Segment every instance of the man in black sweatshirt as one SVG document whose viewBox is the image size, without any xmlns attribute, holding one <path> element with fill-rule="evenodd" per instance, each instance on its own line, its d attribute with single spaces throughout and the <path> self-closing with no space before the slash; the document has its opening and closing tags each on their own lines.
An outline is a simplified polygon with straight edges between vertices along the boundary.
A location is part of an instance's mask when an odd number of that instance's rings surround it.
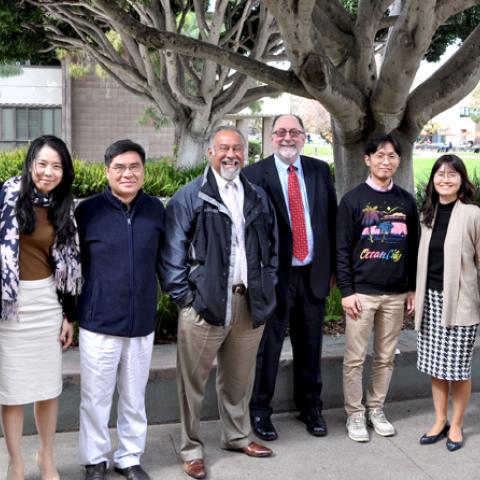
<svg viewBox="0 0 480 480">
<path fill-rule="evenodd" d="M 382 135 L 374 138 L 367 144 L 364 160 L 370 171 L 367 180 L 346 194 L 340 203 L 337 219 L 337 283 L 342 295 L 342 305 L 346 313 L 345 350 L 343 368 L 343 382 L 348 435 L 353 441 L 368 442 L 367 422 L 379 435 L 388 436 L 396 434 L 393 425 L 386 419 L 383 408 L 391 377 L 396 347 L 401 331 L 406 303 L 407 313 L 413 313 L 418 233 L 418 217 L 414 198 L 406 191 L 393 183 L 392 179 L 400 163 L 401 147 L 392 135 Z M 362 403 L 362 375 L 370 334 L 374 331 L 373 345 L 374 353 L 365 407 Z"/>
</svg>

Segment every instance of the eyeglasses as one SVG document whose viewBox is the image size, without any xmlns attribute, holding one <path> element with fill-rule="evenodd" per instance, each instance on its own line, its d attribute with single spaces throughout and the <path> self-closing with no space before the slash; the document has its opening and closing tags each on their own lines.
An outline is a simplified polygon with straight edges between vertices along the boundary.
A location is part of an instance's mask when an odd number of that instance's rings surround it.
<svg viewBox="0 0 480 480">
<path fill-rule="evenodd" d="M 136 175 L 140 173 L 143 169 L 143 165 L 139 163 L 135 163 L 130 165 L 117 164 L 109 168 L 114 171 L 115 174 L 119 176 L 123 175 L 128 169 L 132 174 Z"/>
<path fill-rule="evenodd" d="M 438 171 L 434 173 L 434 178 L 440 180 L 445 180 L 443 179 L 451 180 L 459 179 L 460 175 L 458 172 L 452 172 Z"/>
<path fill-rule="evenodd" d="M 375 159 L 375 160 L 383 162 L 386 158 L 387 159 L 392 162 L 393 162 L 399 159 L 399 156 L 395 154 L 387 154 L 389 155 L 378 153 L 376 153 L 371 156 Z"/>
<path fill-rule="evenodd" d="M 274 131 L 271 133 L 274 135 L 281 138 L 285 137 L 288 133 L 291 138 L 296 138 L 300 136 L 300 135 L 304 135 L 304 131 L 300 130 L 294 128 L 289 130 L 281 128 Z"/>
</svg>

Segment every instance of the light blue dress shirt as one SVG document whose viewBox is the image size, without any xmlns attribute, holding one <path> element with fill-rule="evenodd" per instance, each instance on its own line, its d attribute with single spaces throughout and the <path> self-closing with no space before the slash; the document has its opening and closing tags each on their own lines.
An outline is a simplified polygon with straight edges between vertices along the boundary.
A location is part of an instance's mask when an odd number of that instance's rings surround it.
<svg viewBox="0 0 480 480">
<path fill-rule="evenodd" d="M 298 178 L 301 192 L 305 219 L 306 230 L 308 246 L 308 256 L 302 261 L 293 256 L 292 257 L 292 266 L 304 266 L 310 264 L 313 259 L 313 234 L 310 215 L 310 210 L 302 166 L 299 156 L 292 165 L 296 168 L 296 173 Z M 288 178 L 289 174 L 288 169 L 289 165 L 284 162 L 274 155 L 275 163 L 283 193 L 291 225 L 291 219 L 289 207 L 288 192 Z"/>
</svg>

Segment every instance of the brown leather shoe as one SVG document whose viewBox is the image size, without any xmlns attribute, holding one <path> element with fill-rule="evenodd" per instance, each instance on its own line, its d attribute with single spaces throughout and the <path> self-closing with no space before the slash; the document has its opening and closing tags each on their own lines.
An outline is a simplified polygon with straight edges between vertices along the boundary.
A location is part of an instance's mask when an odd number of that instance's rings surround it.
<svg viewBox="0 0 480 480">
<path fill-rule="evenodd" d="M 203 459 L 199 458 L 200 459 L 196 459 L 189 461 L 185 461 L 183 464 L 183 469 L 186 474 L 196 479 L 202 479 L 206 478 L 206 472 Z"/>
<path fill-rule="evenodd" d="M 256 443 L 252 441 L 247 447 L 242 448 L 237 451 L 239 451 L 249 456 L 254 457 L 266 457 L 271 456 L 273 452 L 270 448 L 264 446 Z"/>
</svg>

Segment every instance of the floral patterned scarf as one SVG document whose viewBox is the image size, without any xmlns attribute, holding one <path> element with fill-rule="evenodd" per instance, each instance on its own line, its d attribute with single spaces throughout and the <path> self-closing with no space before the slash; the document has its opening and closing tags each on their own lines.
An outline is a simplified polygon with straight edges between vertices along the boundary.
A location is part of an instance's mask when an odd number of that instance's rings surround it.
<svg viewBox="0 0 480 480">
<path fill-rule="evenodd" d="M 0 256 L 1 278 L 1 320 L 18 320 L 19 257 L 19 229 L 15 209 L 20 190 L 20 177 L 12 177 L 2 187 L 3 201 L 0 207 Z M 51 257 L 53 261 L 56 287 L 60 292 L 75 295 L 80 293 L 82 281 L 78 233 L 76 234 L 63 245 L 57 245 L 56 239 L 51 249 Z M 42 193 L 35 191 L 32 199 L 35 206 L 49 207 L 50 203 L 50 198 Z M 74 224 L 73 208 L 70 214 Z"/>
</svg>

